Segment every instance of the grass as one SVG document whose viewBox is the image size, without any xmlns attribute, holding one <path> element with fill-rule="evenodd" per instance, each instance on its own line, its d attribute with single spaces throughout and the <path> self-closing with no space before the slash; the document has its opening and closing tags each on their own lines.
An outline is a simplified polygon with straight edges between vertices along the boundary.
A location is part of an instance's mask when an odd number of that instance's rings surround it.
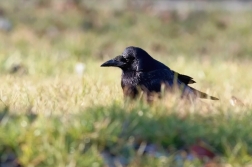
<svg viewBox="0 0 252 167">
<path fill-rule="evenodd" d="M 125 157 L 130 166 L 202 166 L 205 162 L 197 159 L 178 161 L 176 157 L 182 148 L 188 148 L 196 143 L 200 139 L 207 141 L 218 157 L 213 161 L 219 165 L 246 166 L 252 165 L 251 104 L 252 94 L 250 68 L 252 51 L 250 45 L 252 41 L 251 24 L 251 12 L 235 13 L 218 12 L 214 13 L 189 13 L 185 18 L 176 13 L 162 14 L 154 14 L 150 12 L 126 10 L 98 10 L 80 5 L 81 9 L 76 10 L 76 6 L 71 6 L 66 10 L 59 5 L 43 4 L 26 4 L 25 8 L 18 8 L 19 14 L 12 11 L 18 5 L 10 1 L 3 4 L 6 11 L 6 15 L 14 24 L 13 31 L 0 33 L 0 130 L 0 154 L 2 160 L 11 153 L 15 153 L 19 162 L 24 166 L 103 166 L 105 162 L 100 153 L 105 149 L 117 156 Z M 167 97 L 150 106 L 138 100 L 133 103 L 124 102 L 120 84 L 120 70 L 111 68 L 99 68 L 102 62 L 121 53 L 125 47 L 130 45 L 139 46 L 148 51 L 154 57 L 180 73 L 192 76 L 197 82 L 194 87 L 220 98 L 220 101 L 210 101 L 206 100 L 190 104 L 180 102 L 176 96 Z M 169 152 L 169 156 L 158 156 L 142 155 L 131 146 L 134 142 L 145 143 L 152 143 L 158 146 L 160 152 L 165 153 Z M 242 101 L 245 104 L 232 106 L 230 102 L 232 96 Z M 75 69 L 78 63 L 85 64 L 85 69 L 83 73 L 77 73 Z"/>
</svg>

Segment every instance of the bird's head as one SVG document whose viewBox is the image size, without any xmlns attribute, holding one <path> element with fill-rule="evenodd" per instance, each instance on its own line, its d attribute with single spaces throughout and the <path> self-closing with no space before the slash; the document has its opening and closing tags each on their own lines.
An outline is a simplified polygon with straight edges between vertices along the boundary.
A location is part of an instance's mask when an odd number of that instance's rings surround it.
<svg viewBox="0 0 252 167">
<path fill-rule="evenodd" d="M 118 67 L 122 69 L 124 71 L 150 71 L 153 65 L 152 63 L 155 61 L 147 52 L 140 48 L 131 46 L 129 47 L 127 47 L 122 54 L 112 59 L 107 61 L 100 66 L 103 67 L 110 67 L 108 66 Z"/>
</svg>

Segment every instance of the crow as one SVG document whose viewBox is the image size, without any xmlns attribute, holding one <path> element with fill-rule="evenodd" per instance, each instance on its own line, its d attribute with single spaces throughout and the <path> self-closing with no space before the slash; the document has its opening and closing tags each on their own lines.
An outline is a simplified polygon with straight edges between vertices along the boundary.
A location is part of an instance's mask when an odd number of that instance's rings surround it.
<svg viewBox="0 0 252 167">
<path fill-rule="evenodd" d="M 147 99 L 151 99 L 153 97 L 153 93 L 158 94 L 162 91 L 162 86 L 163 84 L 166 90 L 173 90 L 174 86 L 181 90 L 181 97 L 192 97 L 195 99 L 196 97 L 209 99 L 214 100 L 219 100 L 218 98 L 208 95 L 189 86 L 188 84 L 196 83 L 192 77 L 178 73 L 172 70 L 167 66 L 151 57 L 146 51 L 138 47 L 130 46 L 124 50 L 122 54 L 112 59 L 107 61 L 100 66 L 103 67 L 118 67 L 122 69 L 121 86 L 123 90 L 124 96 L 132 98 L 135 98 L 142 92 L 147 95 Z"/>
</svg>

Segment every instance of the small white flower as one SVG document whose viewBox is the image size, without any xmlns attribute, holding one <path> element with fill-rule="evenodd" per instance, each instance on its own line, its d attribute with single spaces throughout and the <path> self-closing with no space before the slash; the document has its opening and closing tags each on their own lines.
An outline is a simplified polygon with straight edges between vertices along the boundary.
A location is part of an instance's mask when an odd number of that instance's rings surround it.
<svg viewBox="0 0 252 167">
<path fill-rule="evenodd" d="M 75 67 L 75 71 L 78 75 L 82 75 L 84 72 L 85 68 L 85 64 L 80 62 L 76 64 Z"/>
</svg>

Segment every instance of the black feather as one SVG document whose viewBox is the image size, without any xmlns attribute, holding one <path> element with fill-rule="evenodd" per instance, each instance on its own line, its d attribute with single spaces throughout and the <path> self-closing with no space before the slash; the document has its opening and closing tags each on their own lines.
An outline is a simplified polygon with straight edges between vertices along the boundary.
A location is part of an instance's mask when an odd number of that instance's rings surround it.
<svg viewBox="0 0 252 167">
<path fill-rule="evenodd" d="M 175 74 L 176 76 L 177 74 L 177 78 L 182 82 L 186 84 L 186 85 L 196 83 L 193 79 L 192 77 L 185 75 L 174 72 Z"/>
</svg>

